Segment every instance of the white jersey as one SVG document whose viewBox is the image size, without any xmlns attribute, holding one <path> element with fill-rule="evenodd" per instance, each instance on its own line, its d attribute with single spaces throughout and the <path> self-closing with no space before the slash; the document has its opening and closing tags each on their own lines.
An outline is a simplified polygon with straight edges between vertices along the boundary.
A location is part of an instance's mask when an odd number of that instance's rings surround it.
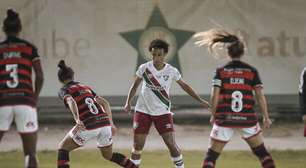
<svg viewBox="0 0 306 168">
<path fill-rule="evenodd" d="M 142 87 L 138 97 L 136 106 L 134 111 L 137 111 L 156 116 L 165 114 L 170 113 L 171 104 L 169 94 L 170 88 L 173 81 L 177 81 L 181 79 L 181 75 L 177 69 L 169 64 L 166 63 L 163 69 L 159 70 L 156 69 L 153 64 L 153 61 L 150 61 L 141 65 L 140 65 L 136 73 L 137 76 L 143 79 Z"/>
</svg>

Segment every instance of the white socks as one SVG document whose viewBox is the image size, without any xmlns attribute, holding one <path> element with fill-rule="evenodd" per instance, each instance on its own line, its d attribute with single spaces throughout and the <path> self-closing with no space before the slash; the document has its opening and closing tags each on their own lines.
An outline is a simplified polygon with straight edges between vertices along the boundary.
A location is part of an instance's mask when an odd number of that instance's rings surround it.
<svg viewBox="0 0 306 168">
<path fill-rule="evenodd" d="M 135 165 L 139 166 L 141 162 L 141 159 L 137 160 L 130 159 Z"/>
<path fill-rule="evenodd" d="M 181 155 L 177 157 L 171 157 L 171 159 L 173 162 L 175 166 L 175 168 L 184 168 L 183 156 Z"/>
</svg>

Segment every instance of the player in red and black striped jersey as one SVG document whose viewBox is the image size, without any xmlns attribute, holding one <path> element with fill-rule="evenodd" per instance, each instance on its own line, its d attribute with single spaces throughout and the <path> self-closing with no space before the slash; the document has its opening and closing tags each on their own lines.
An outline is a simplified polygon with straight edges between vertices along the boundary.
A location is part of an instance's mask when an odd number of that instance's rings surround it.
<svg viewBox="0 0 306 168">
<path fill-rule="evenodd" d="M 215 75 L 213 81 L 213 87 L 216 87 L 220 88 L 219 99 L 216 109 L 215 115 L 215 123 L 220 126 L 234 128 L 232 127 L 245 128 L 254 126 L 258 123 L 258 119 L 253 107 L 255 103 L 253 95 L 253 90 L 256 88 L 262 89 L 262 84 L 259 75 L 256 69 L 248 64 L 237 59 L 238 60 L 234 59 L 222 67 L 220 67 L 216 70 Z"/>
<path fill-rule="evenodd" d="M 6 39 L 0 43 L 0 141 L 5 131 L 9 130 L 11 123 L 15 121 L 18 131 L 21 135 L 25 154 L 26 163 L 25 167 L 29 167 L 33 168 L 37 167 L 36 150 L 37 134 L 38 126 L 36 106 L 37 100 L 43 84 L 43 74 L 37 48 L 26 40 L 19 38 L 19 35 L 22 29 L 21 21 L 18 13 L 11 9 L 7 9 L 7 16 L 3 22 L 3 30 L 6 35 Z M 32 69 L 34 69 L 35 75 L 35 88 L 33 88 L 32 75 Z"/>
<path fill-rule="evenodd" d="M 82 146 L 89 140 L 95 138 L 97 139 L 97 145 L 101 152 L 102 156 L 106 159 L 118 164 L 122 167 L 129 168 L 136 168 L 136 166 L 127 158 L 121 153 L 113 153 L 112 148 L 112 142 L 113 144 L 112 136 L 115 132 L 116 128 L 113 123 L 112 116 L 109 103 L 103 97 L 99 96 L 88 86 L 74 81 L 74 73 L 71 68 L 66 66 L 65 62 L 61 60 L 58 65 L 59 69 L 58 74 L 59 81 L 64 85 L 61 89 L 59 93 L 59 97 L 63 100 L 66 106 L 72 113 L 76 124 L 64 138 L 59 144 L 58 157 L 58 168 L 69 168 L 69 152 Z"/>
<path fill-rule="evenodd" d="M 67 100 L 69 97 L 74 99 L 74 100 L 77 105 L 80 122 L 82 122 L 87 130 L 90 130 L 98 128 L 105 126 L 110 126 L 110 120 L 104 109 L 99 105 L 95 99 L 97 96 L 93 90 L 88 86 L 81 84 L 78 82 L 70 81 L 69 83 L 65 84 L 65 86 L 60 90 L 59 95 L 64 101 L 66 106 L 69 108 L 68 103 L 67 105 Z"/>
<path fill-rule="evenodd" d="M 258 120 L 253 108 L 254 104 L 255 104 L 254 97 L 256 98 L 263 114 L 263 123 L 265 128 L 269 128 L 272 122 L 269 117 L 266 100 L 262 90 L 263 90 L 263 86 L 256 68 L 255 68 L 240 60 L 244 53 L 244 44 L 238 37 L 223 30 L 212 29 L 208 31 L 199 33 L 194 36 L 197 38 L 201 38 L 196 44 L 201 45 L 207 45 L 210 51 L 219 44 L 226 48 L 227 54 L 231 60 L 225 65 L 217 68 L 213 81 L 213 85 L 211 99 L 212 108 L 211 109 L 212 114 L 211 121 L 213 128 L 210 135 L 210 146 L 203 163 L 203 168 L 214 168 L 218 157 L 226 144 L 231 138 L 235 131 L 239 131 L 252 149 L 253 152 L 259 159 L 263 168 L 276 168 L 272 157 L 266 149 L 264 145 Z"/>
</svg>

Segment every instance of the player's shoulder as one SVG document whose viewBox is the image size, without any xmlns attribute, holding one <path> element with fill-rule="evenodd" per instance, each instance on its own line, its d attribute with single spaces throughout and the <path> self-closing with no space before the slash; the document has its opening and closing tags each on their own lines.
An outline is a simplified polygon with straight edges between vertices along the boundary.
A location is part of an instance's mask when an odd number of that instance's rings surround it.
<svg viewBox="0 0 306 168">
<path fill-rule="evenodd" d="M 165 63 L 165 69 L 168 70 L 174 71 L 178 71 L 178 69 L 174 66 L 168 63 Z"/>
<path fill-rule="evenodd" d="M 139 66 L 140 68 L 149 67 L 153 65 L 153 62 L 152 61 L 148 61 L 148 62 L 143 63 L 140 65 Z"/>
<path fill-rule="evenodd" d="M 242 66 L 245 68 L 249 69 L 254 72 L 257 72 L 257 68 L 254 66 L 248 63 L 241 61 Z"/>
<path fill-rule="evenodd" d="M 224 64 L 223 64 L 216 67 L 215 72 L 217 72 L 221 70 L 224 70 L 227 66 L 228 68 L 228 63 Z"/>
<path fill-rule="evenodd" d="M 58 92 L 58 97 L 63 100 L 66 95 L 68 94 L 68 90 L 67 87 L 63 86 L 65 87 L 60 88 L 60 90 Z"/>
<path fill-rule="evenodd" d="M 20 38 L 16 37 L 15 41 L 19 43 L 22 43 L 29 47 L 34 48 L 32 49 L 37 49 L 37 47 L 32 43 L 27 40 Z"/>
</svg>

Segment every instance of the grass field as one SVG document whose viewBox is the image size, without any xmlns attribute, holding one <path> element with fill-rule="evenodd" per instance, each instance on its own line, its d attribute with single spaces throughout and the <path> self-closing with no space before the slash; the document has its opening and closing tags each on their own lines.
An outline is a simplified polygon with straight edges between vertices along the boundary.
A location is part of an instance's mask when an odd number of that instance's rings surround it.
<svg viewBox="0 0 306 168">
<path fill-rule="evenodd" d="M 235 151 L 233 152 L 229 151 L 225 151 L 221 156 L 217 163 L 217 168 L 259 168 L 261 167 L 256 157 L 251 154 L 251 152 L 243 151 Z M 81 150 L 72 152 L 70 157 L 71 163 L 71 168 L 114 168 L 119 167 L 101 158 L 98 150 Z M 306 151 L 271 151 L 274 158 L 278 168 L 305 168 L 306 162 Z M 143 153 L 142 168 L 173 168 L 172 164 L 169 159 L 168 152 L 166 151 L 146 151 Z M 10 152 L 0 152 L 0 168 L 22 168 L 24 163 L 23 158 L 23 154 L 19 151 L 14 151 Z M 185 168 L 197 168 L 201 167 L 203 152 L 197 151 L 184 151 Z M 56 167 L 56 160 L 57 156 L 55 151 L 43 151 L 39 153 L 40 168 L 52 168 Z M 128 154 L 128 151 L 120 151 L 126 154 Z"/>
</svg>

